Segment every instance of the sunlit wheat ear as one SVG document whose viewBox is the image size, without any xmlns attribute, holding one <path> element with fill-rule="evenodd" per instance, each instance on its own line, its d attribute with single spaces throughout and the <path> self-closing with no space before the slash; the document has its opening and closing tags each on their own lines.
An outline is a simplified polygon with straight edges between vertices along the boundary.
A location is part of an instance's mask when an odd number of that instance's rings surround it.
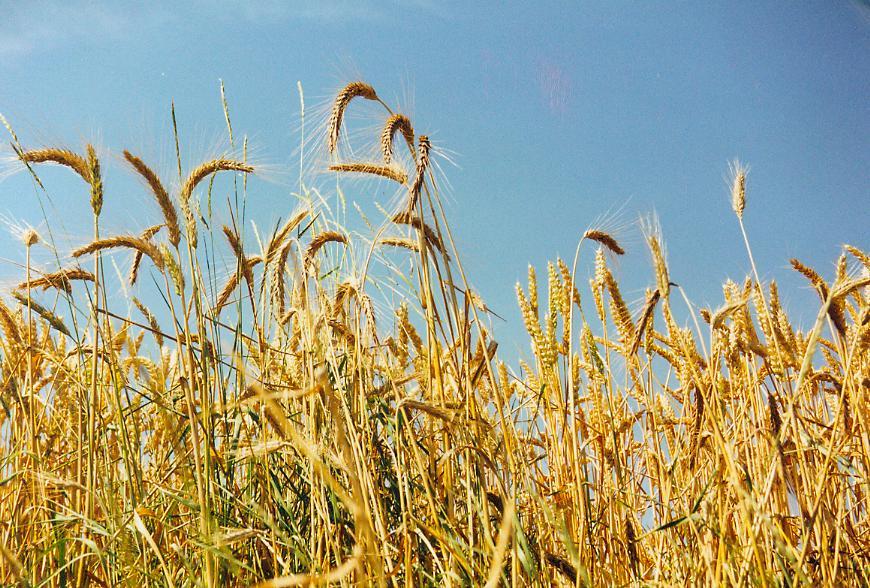
<svg viewBox="0 0 870 588">
<path fill-rule="evenodd" d="M 170 241 L 174 247 L 178 247 L 180 240 L 180 232 L 177 214 L 176 210 L 167 192 L 156 173 L 150 168 L 139 158 L 131 154 L 126 149 L 123 153 L 125 158 L 143 179 L 147 183 L 159 206 L 163 215 L 167 228 Z"/>
<path fill-rule="evenodd" d="M 229 227 L 224 224 L 222 230 L 236 258 L 240 268 L 242 277 L 246 280 L 250 287 L 253 287 L 253 274 L 252 269 L 245 256 L 241 242 L 237 233 Z"/>
<path fill-rule="evenodd" d="M 654 311 L 656 305 L 662 296 L 660 292 L 657 288 L 648 297 L 641 313 L 641 315 L 631 343 L 629 355 L 634 355 L 638 350 L 641 342 L 646 332 Z"/>
<path fill-rule="evenodd" d="M 149 326 L 151 329 L 158 347 L 162 347 L 163 343 L 163 338 L 162 333 L 160 330 L 159 324 L 153 314 L 142 303 L 138 298 L 132 297 L 131 299 L 134 305 L 147 321 Z"/>
<path fill-rule="evenodd" d="M 72 281 L 89 281 L 93 282 L 95 279 L 92 273 L 80 268 L 70 268 L 47 274 L 35 279 L 30 280 L 29 285 L 32 289 L 40 288 L 44 290 L 53 288 L 70 293 L 72 289 Z M 26 289 L 29 282 L 23 282 L 18 285 L 18 289 Z"/>
<path fill-rule="evenodd" d="M 622 255 L 626 252 L 611 235 L 603 231 L 597 230 L 587 230 L 584 234 L 584 238 L 597 242 L 603 245 L 612 252 L 618 255 Z"/>
<path fill-rule="evenodd" d="M 439 234 L 431 227 L 425 223 L 416 215 L 406 211 L 397 214 L 393 216 L 392 221 L 396 224 L 407 225 L 423 232 L 429 245 L 443 254 L 447 255 L 443 242 Z"/>
<path fill-rule="evenodd" d="M 90 168 L 87 160 L 72 151 L 54 148 L 49 148 L 45 149 L 24 151 L 19 154 L 20 159 L 24 162 L 31 163 L 53 163 L 65 166 L 71 169 L 81 177 L 86 183 L 90 184 L 91 180 L 90 173 Z"/>
<path fill-rule="evenodd" d="M 238 286 L 240 279 L 249 274 L 252 275 L 252 270 L 258 265 L 263 262 L 263 257 L 256 255 L 239 260 L 241 266 L 239 271 L 233 271 L 229 276 L 225 284 L 217 298 L 213 308 L 213 313 L 216 314 L 229 302 L 230 297 Z"/>
<path fill-rule="evenodd" d="M 129 248 L 140 252 L 149 257 L 157 268 L 162 270 L 164 266 L 163 260 L 159 251 L 155 245 L 144 239 L 130 235 L 121 235 L 97 240 L 76 249 L 71 252 L 72 257 L 78 257 L 99 251 L 116 248 Z"/>
<path fill-rule="evenodd" d="M 71 336 L 70 332 L 66 326 L 60 318 L 48 309 L 38 303 L 30 297 L 18 292 L 13 292 L 12 295 L 23 307 L 28 307 L 46 321 L 53 328 L 64 335 Z"/>
<path fill-rule="evenodd" d="M 407 174 L 402 170 L 392 166 L 386 165 L 384 166 L 372 163 L 360 162 L 352 162 L 348 163 L 331 164 L 328 169 L 335 172 L 348 172 L 370 174 L 390 179 L 400 184 L 405 184 L 407 181 Z"/>
<path fill-rule="evenodd" d="M 315 236 L 307 248 L 304 256 L 305 266 L 309 268 L 313 267 L 314 259 L 318 251 L 326 244 L 331 242 L 348 243 L 348 239 L 346 235 L 337 231 L 324 231 Z"/>
<path fill-rule="evenodd" d="M 414 131 L 410 119 L 402 113 L 396 113 L 389 117 L 384 126 L 381 136 L 381 147 L 384 164 L 389 165 L 392 160 L 394 139 L 396 132 L 400 132 L 411 149 L 414 149 Z"/>
<path fill-rule="evenodd" d="M 425 180 L 425 176 L 429 169 L 430 165 L 430 156 L 431 144 L 428 136 L 422 134 L 418 140 L 418 150 L 414 182 L 409 189 L 409 199 L 407 211 L 412 212 L 415 208 L 420 197 L 423 186 Z"/>
<path fill-rule="evenodd" d="M 100 163 L 93 146 L 89 144 L 86 146 L 87 156 L 87 160 L 91 189 L 91 196 L 90 201 L 93 211 L 96 216 L 100 215 L 103 202 L 103 190 L 102 177 Z"/>
<path fill-rule="evenodd" d="M 859 261 L 863 265 L 865 269 L 870 270 L 870 255 L 869 255 L 860 249 L 851 245 L 848 244 L 844 245 L 844 249 Z"/>
<path fill-rule="evenodd" d="M 10 340 L 19 345 L 22 341 L 21 333 L 16 319 L 10 308 L 0 299 L 0 325 L 5 335 L 6 341 Z"/>
<path fill-rule="evenodd" d="M 265 253 L 265 263 L 270 264 L 275 257 L 285 248 L 285 242 L 290 234 L 310 213 L 309 209 L 303 208 L 292 215 L 284 225 L 278 229 L 270 240 Z"/>
<path fill-rule="evenodd" d="M 135 251 L 132 265 L 129 276 L 129 282 L 131 286 L 137 282 L 139 266 L 140 267 L 143 254 L 139 251 Z M 141 235 L 141 238 L 148 241 L 165 225 L 161 224 L 152 226 L 144 230 Z"/>
<path fill-rule="evenodd" d="M 356 97 L 361 97 L 370 100 L 379 100 L 374 88 L 369 85 L 361 81 L 355 81 L 344 87 L 338 94 L 333 104 L 331 114 L 328 123 L 328 127 L 327 150 L 330 155 L 334 154 L 337 148 L 342 124 L 345 111 L 349 103 Z"/>
<path fill-rule="evenodd" d="M 742 219 L 746 204 L 745 187 L 748 168 L 736 159 L 729 164 L 731 179 L 731 192 L 732 208 L 739 220 Z"/>
<path fill-rule="evenodd" d="M 200 182 L 210 175 L 222 171 L 236 171 L 244 173 L 254 173 L 254 167 L 239 161 L 220 158 L 206 162 L 194 169 L 188 176 L 182 186 L 180 196 L 182 201 L 187 201 L 192 196 L 193 191 Z"/>
<path fill-rule="evenodd" d="M 794 269 L 808 279 L 814 287 L 819 297 L 823 303 L 827 301 L 829 294 L 829 290 L 828 286 L 824 280 L 816 271 L 802 263 L 797 258 L 791 258 L 790 263 Z M 846 324 L 842 300 L 837 297 L 832 297 L 828 310 L 828 314 L 836 329 L 844 336 L 846 332 Z"/>
<path fill-rule="evenodd" d="M 418 241 L 412 239 L 400 237 L 382 237 L 377 242 L 378 244 L 402 248 L 419 253 L 420 249 Z"/>
</svg>

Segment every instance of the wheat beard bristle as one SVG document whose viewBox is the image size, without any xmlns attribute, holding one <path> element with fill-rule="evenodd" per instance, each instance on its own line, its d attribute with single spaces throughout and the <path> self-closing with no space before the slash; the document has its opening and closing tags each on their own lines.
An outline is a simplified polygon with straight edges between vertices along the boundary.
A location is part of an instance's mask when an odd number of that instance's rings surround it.
<svg viewBox="0 0 870 588">
<path fill-rule="evenodd" d="M 332 110 L 328 124 L 328 152 L 330 155 L 335 153 L 337 147 L 344 114 L 349 103 L 356 97 L 361 97 L 370 100 L 378 100 L 378 97 L 374 89 L 369 85 L 361 81 L 356 81 L 350 83 L 341 90 L 334 101 Z"/>
<path fill-rule="evenodd" d="M 396 132 L 400 131 L 410 148 L 413 149 L 414 143 L 414 132 L 410 120 L 407 116 L 397 113 L 389 117 L 383 129 L 381 137 L 381 145 L 384 164 L 389 165 L 392 161 L 394 137 Z"/>
<path fill-rule="evenodd" d="M 128 150 L 123 151 L 124 157 L 146 182 L 151 190 L 159 206 L 164 217 L 169 235 L 169 239 L 173 246 L 177 248 L 180 241 L 180 232 L 177 213 L 167 191 L 166 191 L 159 178 L 141 159 L 131 154 Z"/>
</svg>

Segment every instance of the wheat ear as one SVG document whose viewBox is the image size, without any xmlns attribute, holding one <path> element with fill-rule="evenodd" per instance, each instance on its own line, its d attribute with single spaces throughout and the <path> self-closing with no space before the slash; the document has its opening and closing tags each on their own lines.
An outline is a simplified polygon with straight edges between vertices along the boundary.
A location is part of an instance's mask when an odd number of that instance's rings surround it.
<svg viewBox="0 0 870 588">
<path fill-rule="evenodd" d="M 166 224 L 169 235 L 169 239 L 173 246 L 177 248 L 180 241 L 180 232 L 177 213 L 168 193 L 164 187 L 156 173 L 150 168 L 139 158 L 131 154 L 126 149 L 123 153 L 125 158 L 146 182 L 151 190 L 161 210 Z"/>
<path fill-rule="evenodd" d="M 361 97 L 370 100 L 378 100 L 378 97 L 373 87 L 361 81 L 355 81 L 344 87 L 338 94 L 334 102 L 328 124 L 328 140 L 327 145 L 329 154 L 334 154 L 337 148 L 341 128 L 345 110 L 350 102 L 357 97 Z"/>
</svg>

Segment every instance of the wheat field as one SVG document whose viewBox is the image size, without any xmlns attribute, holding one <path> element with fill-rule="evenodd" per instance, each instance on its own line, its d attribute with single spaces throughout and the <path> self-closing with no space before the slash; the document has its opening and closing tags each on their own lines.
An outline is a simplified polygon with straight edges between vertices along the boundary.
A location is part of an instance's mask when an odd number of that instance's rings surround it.
<svg viewBox="0 0 870 588">
<path fill-rule="evenodd" d="M 869 585 L 870 581 L 870 462 L 870 254 L 847 244 L 828 278 L 795 259 L 790 262 L 818 294 L 817 318 L 807 331 L 798 330 L 783 309 L 775 282 L 761 283 L 742 218 L 753 211 L 745 167 L 733 165 L 732 216 L 745 238 L 735 252 L 752 265 L 743 283 L 723 283 L 721 306 L 696 312 L 669 274 L 664 238 L 654 222 L 644 228 L 645 250 L 625 251 L 615 236 L 597 226 L 583 233 L 574 258 L 528 268 L 528 281 L 515 289 L 532 359 L 506 365 L 488 326 L 491 311 L 470 286 L 446 219 L 432 144 L 364 82 L 353 82 L 336 95 L 319 138 L 330 158 L 323 166 L 341 181 L 394 183 L 402 199 L 364 234 L 344 228 L 323 204 L 325 196 L 303 186 L 278 226 L 254 236 L 240 221 L 239 197 L 254 189 L 259 167 L 241 154 L 226 154 L 184 171 L 178 156 L 178 180 L 163 178 L 129 150 L 118 164 L 135 176 L 161 213 L 144 232 L 105 234 L 100 212 L 116 195 L 104 192 L 101 158 L 91 144 L 77 151 L 22 145 L 8 123 L 17 164 L 44 190 L 41 169 L 58 164 L 81 178 L 81 193 L 62 196 L 92 210 L 93 236 L 78 247 L 61 253 L 53 270 L 31 268 L 30 254 L 46 237 L 33 229 L 21 236 L 27 262 L 17 285 L 0 300 L 0 583 L 29 586 L 469 586 Z M 347 159 L 344 113 L 363 100 L 383 107 L 383 128 L 369 140 L 371 158 Z M 649 287 L 640 310 L 626 303 L 612 267 L 621 255 L 650 256 Z M 217 185 L 232 191 L 226 224 L 206 222 Z M 106 267 L 119 251 L 133 258 L 123 285 Z M 391 298 L 384 275 L 404 286 Z"/>
</svg>

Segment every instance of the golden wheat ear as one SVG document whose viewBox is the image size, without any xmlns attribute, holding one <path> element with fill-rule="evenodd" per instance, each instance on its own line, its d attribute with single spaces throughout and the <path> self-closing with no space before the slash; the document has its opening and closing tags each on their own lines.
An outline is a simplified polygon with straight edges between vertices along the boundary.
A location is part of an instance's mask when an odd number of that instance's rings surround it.
<svg viewBox="0 0 870 588">
<path fill-rule="evenodd" d="M 139 158 L 131 154 L 129 151 L 125 150 L 123 154 L 125 158 L 139 175 L 145 180 L 156 200 L 164 217 L 169 235 L 169 239 L 173 246 L 177 248 L 180 241 L 180 232 L 177 213 L 168 193 L 156 173 Z"/>
<path fill-rule="evenodd" d="M 384 126 L 381 136 L 381 147 L 383 159 L 385 165 L 390 165 L 392 159 L 394 138 L 396 133 L 400 131 L 411 151 L 414 147 L 414 131 L 409 118 L 403 114 L 397 113 L 389 117 Z"/>
<path fill-rule="evenodd" d="M 328 131 L 327 148 L 330 155 L 334 154 L 337 148 L 342 124 L 346 108 L 353 99 L 359 97 L 374 101 L 380 100 L 379 99 L 373 87 L 361 81 L 355 81 L 344 87 L 338 94 L 334 102 L 328 124 Z"/>
</svg>

